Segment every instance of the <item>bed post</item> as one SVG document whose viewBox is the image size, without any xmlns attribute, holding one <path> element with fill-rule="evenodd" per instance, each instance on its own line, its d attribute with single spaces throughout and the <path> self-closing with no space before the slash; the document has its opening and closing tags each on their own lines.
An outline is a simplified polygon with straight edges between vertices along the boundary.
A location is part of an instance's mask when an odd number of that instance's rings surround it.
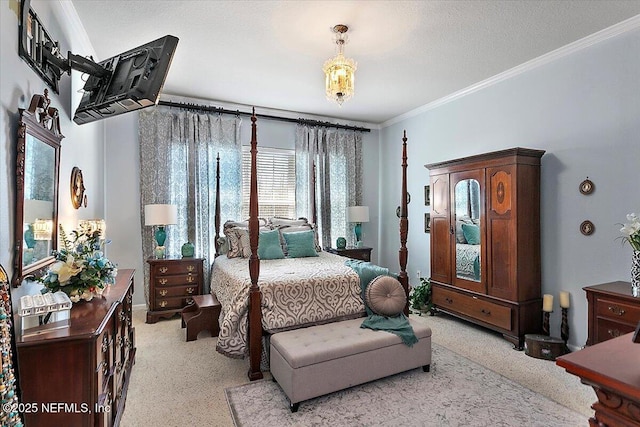
<svg viewBox="0 0 640 427">
<path fill-rule="evenodd" d="M 215 211 L 215 244 L 214 242 L 215 250 L 215 257 L 220 256 L 220 245 L 219 241 L 220 233 L 220 221 L 221 223 L 220 214 L 220 156 L 218 151 L 217 155 L 216 174 L 216 188 Z"/>
<path fill-rule="evenodd" d="M 261 294 L 258 284 L 260 265 L 258 254 L 259 224 L 258 217 L 257 160 L 257 140 L 255 107 L 251 119 L 252 124 L 251 149 L 251 165 L 250 186 L 249 233 L 251 253 L 248 263 L 251 282 L 249 297 L 249 340 L 250 366 L 248 374 L 250 381 L 262 379 L 263 377 L 260 367 L 260 362 L 262 350 L 261 298 Z"/>
<path fill-rule="evenodd" d="M 402 158 L 402 182 L 401 201 L 400 224 L 400 243 L 399 258 L 400 270 L 398 278 L 405 292 L 407 302 L 403 313 L 408 316 L 409 314 L 409 287 L 408 278 L 406 270 L 408 251 L 406 246 L 408 231 L 407 189 L 407 143 L 406 130 L 404 130 L 402 141 L 403 141 Z"/>
</svg>

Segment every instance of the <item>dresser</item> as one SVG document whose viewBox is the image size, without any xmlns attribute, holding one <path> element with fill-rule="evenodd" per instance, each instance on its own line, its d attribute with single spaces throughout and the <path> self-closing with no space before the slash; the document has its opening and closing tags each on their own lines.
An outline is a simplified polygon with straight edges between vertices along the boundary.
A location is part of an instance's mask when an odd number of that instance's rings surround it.
<svg viewBox="0 0 640 427">
<path fill-rule="evenodd" d="M 119 270 L 115 283 L 106 288 L 102 296 L 91 300 L 75 303 L 70 311 L 70 318 L 67 327 L 54 329 L 55 323 L 41 327 L 38 334 L 22 334 L 20 327 L 16 327 L 16 341 L 21 398 L 25 425 L 41 427 L 78 426 L 118 426 L 124 410 L 130 375 L 135 359 L 135 333 L 132 323 L 133 270 Z"/>
<path fill-rule="evenodd" d="M 617 281 L 583 288 L 586 293 L 588 304 L 588 337 L 586 345 L 593 345 L 634 331 L 640 320 L 640 298 L 636 298 L 631 295 L 631 284 L 627 282 Z"/>
<path fill-rule="evenodd" d="M 424 166 L 429 169 L 432 201 L 431 208 L 430 256 L 432 299 L 435 308 L 499 332 L 518 349 L 523 348 L 525 334 L 535 334 L 541 331 L 541 317 L 540 194 L 540 164 L 544 151 L 521 148 L 513 148 Z"/>
<path fill-rule="evenodd" d="M 159 259 L 151 258 L 147 260 L 150 269 L 148 309 L 146 323 L 156 323 L 159 318 L 168 318 L 180 313 L 184 307 L 193 303 L 193 296 L 202 294 L 203 286 L 203 258 L 191 258 Z"/>
<path fill-rule="evenodd" d="M 368 247 L 362 247 L 358 248 L 354 247 L 352 248 L 344 248 L 340 249 L 332 248 L 327 248 L 325 249 L 327 252 L 354 259 L 370 262 L 372 248 Z"/>
</svg>

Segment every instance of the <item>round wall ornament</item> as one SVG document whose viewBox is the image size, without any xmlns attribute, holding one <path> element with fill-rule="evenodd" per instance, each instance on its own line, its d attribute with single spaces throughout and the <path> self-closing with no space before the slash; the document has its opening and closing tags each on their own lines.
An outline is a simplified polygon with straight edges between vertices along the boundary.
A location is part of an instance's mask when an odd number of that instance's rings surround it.
<svg viewBox="0 0 640 427">
<path fill-rule="evenodd" d="M 72 204 L 75 209 L 79 209 L 84 201 L 84 193 L 85 189 L 82 172 L 79 168 L 74 166 L 71 173 L 70 188 L 71 200 Z"/>
<path fill-rule="evenodd" d="M 590 180 L 588 178 L 586 179 L 580 183 L 579 190 L 581 194 L 588 195 L 592 193 L 594 191 L 595 187 L 594 183 Z"/>
<path fill-rule="evenodd" d="M 588 236 L 593 234 L 595 230 L 595 226 L 591 221 L 587 220 L 584 220 L 580 225 L 580 230 L 583 235 Z"/>
</svg>

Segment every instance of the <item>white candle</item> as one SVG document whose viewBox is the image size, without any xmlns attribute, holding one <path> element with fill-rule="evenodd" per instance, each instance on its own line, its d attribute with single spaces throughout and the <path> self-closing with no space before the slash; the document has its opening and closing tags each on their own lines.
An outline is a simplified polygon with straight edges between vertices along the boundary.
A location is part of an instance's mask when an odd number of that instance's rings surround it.
<svg viewBox="0 0 640 427">
<path fill-rule="evenodd" d="M 561 291 L 559 295 L 560 303 L 560 307 L 563 308 L 569 308 L 570 306 L 570 297 L 569 292 L 565 291 Z"/>
<path fill-rule="evenodd" d="M 552 312 L 553 310 L 553 295 L 549 294 L 544 294 L 543 299 L 543 311 L 546 312 Z"/>
</svg>

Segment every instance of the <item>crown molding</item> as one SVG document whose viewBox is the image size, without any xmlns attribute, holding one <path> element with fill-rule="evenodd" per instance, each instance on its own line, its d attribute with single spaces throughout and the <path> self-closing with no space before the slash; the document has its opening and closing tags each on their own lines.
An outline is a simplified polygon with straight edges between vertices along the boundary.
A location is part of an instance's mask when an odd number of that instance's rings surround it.
<svg viewBox="0 0 640 427">
<path fill-rule="evenodd" d="M 484 80 L 427 104 L 402 114 L 386 121 L 380 124 L 380 128 L 384 128 L 436 108 L 453 101 L 501 82 L 580 51 L 594 45 L 607 40 L 637 29 L 640 27 L 640 14 L 626 20 L 585 37 L 555 50 L 545 54 Z"/>
<path fill-rule="evenodd" d="M 85 28 L 71 0 L 58 0 L 64 18 L 69 27 L 68 28 L 70 36 L 72 38 L 73 42 L 78 44 L 71 49 L 70 50 L 74 53 L 83 56 L 89 56 L 96 57 L 96 52 L 89 38 Z"/>
</svg>

